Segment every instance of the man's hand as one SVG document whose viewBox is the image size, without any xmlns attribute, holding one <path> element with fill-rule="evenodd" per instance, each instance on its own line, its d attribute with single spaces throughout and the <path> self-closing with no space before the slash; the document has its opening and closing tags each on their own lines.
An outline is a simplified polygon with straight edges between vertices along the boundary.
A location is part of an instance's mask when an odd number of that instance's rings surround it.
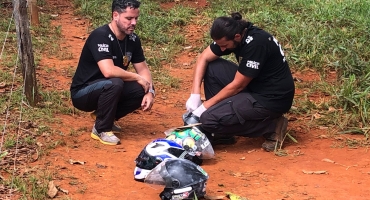
<svg viewBox="0 0 370 200">
<path fill-rule="evenodd" d="M 151 93 L 149 92 L 145 94 L 142 101 L 141 106 L 143 111 L 148 111 L 152 108 L 154 101 L 154 95 Z"/>
<path fill-rule="evenodd" d="M 186 108 L 188 112 L 191 112 L 198 108 L 202 103 L 201 99 L 201 95 L 199 94 L 191 94 L 189 99 L 187 100 L 186 104 Z"/>
<path fill-rule="evenodd" d="M 137 82 L 143 87 L 145 93 L 148 93 L 150 87 L 150 83 L 148 81 L 138 74 L 138 76 L 137 74 L 138 78 Z"/>
</svg>

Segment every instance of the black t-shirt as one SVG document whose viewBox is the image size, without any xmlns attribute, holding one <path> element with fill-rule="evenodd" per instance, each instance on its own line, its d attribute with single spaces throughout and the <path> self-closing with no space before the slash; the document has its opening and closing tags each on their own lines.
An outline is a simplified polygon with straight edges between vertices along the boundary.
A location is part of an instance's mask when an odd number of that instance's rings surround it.
<svg viewBox="0 0 370 200">
<path fill-rule="evenodd" d="M 239 64 L 238 71 L 245 76 L 253 78 L 245 90 L 249 92 L 260 104 L 271 111 L 285 113 L 291 108 L 293 100 L 295 87 L 289 66 L 285 58 L 284 53 L 279 43 L 272 35 L 250 23 L 244 36 L 242 41 L 238 47 L 232 50 L 225 50 L 223 53 L 220 48 L 215 42 L 210 45 L 212 52 L 218 56 L 227 55 L 231 53 L 234 53 Z"/>
<path fill-rule="evenodd" d="M 71 84 L 71 92 L 73 93 L 84 87 L 90 82 L 104 77 L 99 68 L 97 62 L 104 59 L 113 59 L 114 65 L 126 70 L 131 62 L 134 63 L 139 63 L 145 61 L 140 39 L 136 34 L 127 35 L 124 40 L 121 41 L 117 39 L 115 35 L 111 30 L 107 24 L 96 29 L 91 33 L 87 39 L 83 48 L 77 68 Z M 123 60 L 123 55 L 127 55 L 129 62 L 124 67 Z"/>
</svg>

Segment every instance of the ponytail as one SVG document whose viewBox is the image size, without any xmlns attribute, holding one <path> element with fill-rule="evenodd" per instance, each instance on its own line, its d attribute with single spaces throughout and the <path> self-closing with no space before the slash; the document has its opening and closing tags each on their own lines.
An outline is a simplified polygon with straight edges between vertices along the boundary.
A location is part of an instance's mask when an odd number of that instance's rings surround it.
<svg viewBox="0 0 370 200">
<path fill-rule="evenodd" d="M 210 35 L 213 40 L 218 40 L 224 37 L 228 40 L 233 40 L 236 34 L 242 34 L 243 30 L 248 27 L 248 22 L 244 20 L 242 20 L 242 15 L 238 12 L 233 12 L 235 13 L 231 13 L 231 17 L 227 17 L 225 16 L 216 18 L 214 21 L 210 31 Z"/>
</svg>

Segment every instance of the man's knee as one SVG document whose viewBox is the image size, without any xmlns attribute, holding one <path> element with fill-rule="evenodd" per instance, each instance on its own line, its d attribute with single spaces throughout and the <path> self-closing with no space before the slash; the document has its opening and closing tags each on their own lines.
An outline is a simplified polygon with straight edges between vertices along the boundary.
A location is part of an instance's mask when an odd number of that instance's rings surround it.
<svg viewBox="0 0 370 200">
<path fill-rule="evenodd" d="M 112 82 L 112 85 L 120 87 L 123 87 L 124 83 L 124 81 L 120 78 L 112 78 L 108 79 Z"/>
<path fill-rule="evenodd" d="M 200 121 L 202 129 L 203 129 L 208 132 L 213 133 L 214 133 L 218 126 L 217 127 L 217 122 L 214 120 L 212 120 L 213 116 L 212 118 L 211 115 L 207 112 L 205 112 L 201 115 L 200 120 Z"/>
<path fill-rule="evenodd" d="M 112 78 L 108 80 L 112 83 L 108 84 L 107 83 L 104 87 L 105 89 L 112 90 L 116 92 L 122 92 L 124 85 L 124 81 L 122 79 L 118 78 Z"/>
</svg>

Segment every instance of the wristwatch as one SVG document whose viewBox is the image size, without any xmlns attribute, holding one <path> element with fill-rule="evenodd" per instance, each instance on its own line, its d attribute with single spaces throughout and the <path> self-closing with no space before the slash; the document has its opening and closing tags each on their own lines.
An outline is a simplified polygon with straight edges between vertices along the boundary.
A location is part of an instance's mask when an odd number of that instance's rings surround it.
<svg viewBox="0 0 370 200">
<path fill-rule="evenodd" d="M 153 97 L 155 97 L 155 90 L 153 89 L 149 89 L 149 91 L 148 92 L 153 94 Z"/>
</svg>

